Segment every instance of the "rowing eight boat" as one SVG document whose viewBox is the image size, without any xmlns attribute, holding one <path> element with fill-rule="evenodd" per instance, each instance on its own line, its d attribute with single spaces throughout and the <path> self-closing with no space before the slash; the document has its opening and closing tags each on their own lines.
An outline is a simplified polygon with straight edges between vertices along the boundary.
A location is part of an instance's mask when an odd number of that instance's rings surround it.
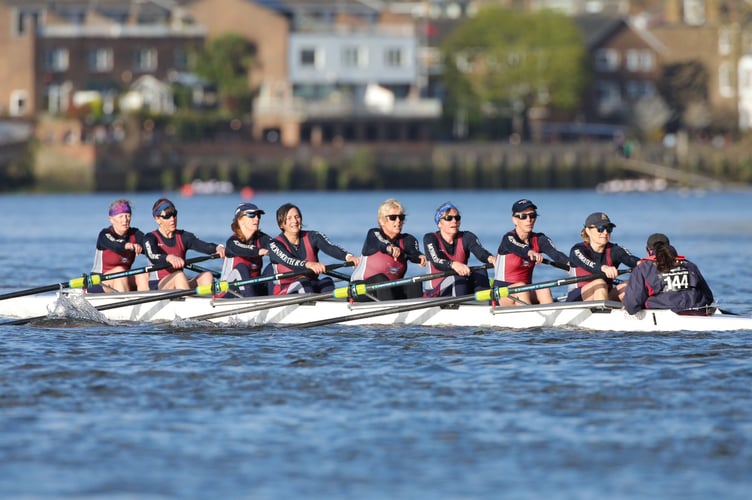
<svg viewBox="0 0 752 500">
<path fill-rule="evenodd" d="M 87 294 L 77 290 L 62 290 L 57 293 L 15 298 L 0 302 L 0 317 L 23 318 L 71 316 L 103 321 L 165 322 L 169 323 L 201 319 L 215 323 L 237 325 L 286 325 L 303 327 L 333 323 L 353 325 L 407 325 L 473 327 L 504 329 L 526 329 L 540 327 L 566 327 L 597 331 L 626 331 L 643 332 L 752 330 L 752 318 L 725 313 L 719 310 L 708 316 L 679 315 L 668 310 L 646 310 L 630 316 L 618 302 L 605 301 L 568 303 L 562 302 L 546 305 L 499 307 L 460 298 L 416 299 L 398 301 L 354 303 L 325 297 L 321 294 L 249 298 L 213 299 L 209 297 L 191 296 L 159 300 L 155 292 L 139 292 L 116 294 Z"/>
</svg>

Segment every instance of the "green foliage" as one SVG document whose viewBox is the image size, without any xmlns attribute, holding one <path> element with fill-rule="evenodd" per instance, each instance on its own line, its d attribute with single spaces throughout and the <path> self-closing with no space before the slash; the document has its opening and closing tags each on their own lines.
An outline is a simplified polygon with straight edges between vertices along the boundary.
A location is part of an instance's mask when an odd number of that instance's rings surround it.
<svg viewBox="0 0 752 500">
<path fill-rule="evenodd" d="M 251 92 L 249 88 L 249 69 L 253 61 L 253 50 L 247 41 L 240 35 L 229 33 L 210 40 L 202 50 L 191 57 L 192 70 L 198 75 L 216 84 L 223 103 L 233 104 L 246 101 Z"/>
<path fill-rule="evenodd" d="M 445 65 L 444 82 L 449 94 L 448 109 L 463 109 L 471 122 L 483 115 L 496 114 L 509 114 L 535 106 L 552 106 L 562 109 L 572 109 L 578 106 L 586 76 L 586 51 L 581 34 L 570 18 L 552 11 L 542 10 L 532 14 L 495 7 L 480 10 L 477 16 L 464 22 L 447 38 L 442 48 Z"/>
</svg>

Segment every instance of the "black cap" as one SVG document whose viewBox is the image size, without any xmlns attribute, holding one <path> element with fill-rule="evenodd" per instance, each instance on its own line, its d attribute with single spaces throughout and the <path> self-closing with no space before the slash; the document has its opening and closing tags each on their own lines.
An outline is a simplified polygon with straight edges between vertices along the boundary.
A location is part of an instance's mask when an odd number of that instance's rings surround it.
<svg viewBox="0 0 752 500">
<path fill-rule="evenodd" d="M 512 213 L 519 213 L 525 210 L 530 208 L 537 209 L 537 206 L 531 201 L 527 199 L 522 199 L 515 202 L 512 207 Z"/>
<path fill-rule="evenodd" d="M 654 233 L 649 236 L 647 240 L 646 246 L 647 250 L 654 250 L 657 243 L 662 243 L 668 245 L 670 244 L 669 238 L 665 234 L 659 233 Z"/>
</svg>

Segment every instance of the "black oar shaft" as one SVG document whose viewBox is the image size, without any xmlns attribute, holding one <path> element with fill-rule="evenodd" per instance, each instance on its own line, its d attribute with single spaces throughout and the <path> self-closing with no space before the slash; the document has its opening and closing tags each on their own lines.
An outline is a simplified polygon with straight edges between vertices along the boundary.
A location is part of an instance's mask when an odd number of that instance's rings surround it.
<svg viewBox="0 0 752 500">
<path fill-rule="evenodd" d="M 384 301 L 384 308 L 319 320 L 297 325 L 287 325 L 286 328 L 309 328 L 347 322 L 392 314 L 397 314 L 416 310 L 453 305 L 475 300 L 471 293 L 470 295 L 455 297 L 448 297 L 436 299 L 425 299 L 425 301 L 407 305 L 390 307 L 389 301 Z"/>
</svg>

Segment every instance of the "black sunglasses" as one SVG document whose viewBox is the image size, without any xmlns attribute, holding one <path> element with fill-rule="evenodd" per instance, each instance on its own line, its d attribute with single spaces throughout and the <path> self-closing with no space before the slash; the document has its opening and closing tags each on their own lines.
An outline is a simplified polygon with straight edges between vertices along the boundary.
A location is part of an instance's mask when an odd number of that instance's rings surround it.
<svg viewBox="0 0 752 500">
<path fill-rule="evenodd" d="M 605 231 L 609 234 L 611 234 L 613 230 L 614 226 L 606 225 L 600 225 L 598 226 L 589 226 L 590 228 L 594 228 L 598 231 L 597 232 L 601 233 Z"/>
<path fill-rule="evenodd" d="M 173 211 L 167 211 L 159 216 L 160 218 L 164 220 L 168 220 L 174 217 L 177 217 L 178 212 L 175 210 Z"/>
<path fill-rule="evenodd" d="M 404 214 L 392 214 L 384 216 L 391 221 L 396 221 L 398 218 L 400 221 L 404 221 L 406 217 L 406 215 Z"/>
<path fill-rule="evenodd" d="M 460 220 L 461 222 L 461 215 L 445 215 L 440 218 L 446 221 L 451 221 L 455 220 L 459 222 Z"/>
<path fill-rule="evenodd" d="M 253 218 L 260 217 L 260 214 L 256 212 L 244 212 L 245 216 L 249 218 Z"/>
<path fill-rule="evenodd" d="M 514 214 L 513 216 L 521 220 L 525 220 L 529 217 L 533 220 L 537 219 L 538 215 L 537 212 L 529 212 L 531 213 Z"/>
</svg>

